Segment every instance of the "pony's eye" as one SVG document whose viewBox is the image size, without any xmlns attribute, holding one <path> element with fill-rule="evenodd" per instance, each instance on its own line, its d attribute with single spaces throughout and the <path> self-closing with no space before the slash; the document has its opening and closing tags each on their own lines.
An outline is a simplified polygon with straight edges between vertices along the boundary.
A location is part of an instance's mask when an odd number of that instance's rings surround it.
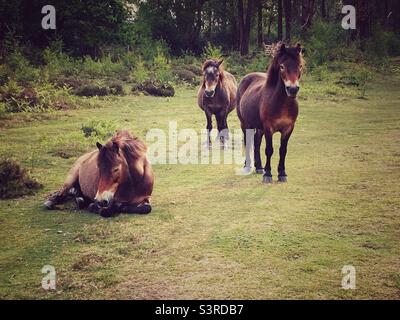
<svg viewBox="0 0 400 320">
<path fill-rule="evenodd" d="M 119 168 L 117 167 L 113 169 L 113 173 L 114 173 L 118 172 Z"/>
<path fill-rule="evenodd" d="M 284 69 L 284 65 L 282 63 L 280 66 L 280 70 L 283 71 Z"/>
</svg>

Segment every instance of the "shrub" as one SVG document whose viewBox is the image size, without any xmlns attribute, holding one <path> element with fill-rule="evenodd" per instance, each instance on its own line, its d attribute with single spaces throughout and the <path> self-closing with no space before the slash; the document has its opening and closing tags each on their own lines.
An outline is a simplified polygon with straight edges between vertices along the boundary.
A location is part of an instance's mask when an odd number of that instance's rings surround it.
<svg viewBox="0 0 400 320">
<path fill-rule="evenodd" d="M 321 65 L 329 61 L 333 58 L 332 54 L 335 48 L 339 47 L 344 45 L 345 39 L 344 34 L 344 30 L 340 26 L 340 24 L 334 23 L 328 23 L 317 20 L 312 25 L 308 32 L 309 38 L 304 45 L 307 51 L 306 52 L 308 64 L 310 65 L 311 69 L 316 66 Z"/>
<path fill-rule="evenodd" d="M 123 95 L 125 94 L 122 83 L 114 81 L 107 83 L 109 94 L 114 95 Z"/>
<path fill-rule="evenodd" d="M 8 159 L 0 159 L 0 198 L 4 199 L 9 198 L 15 198 L 20 196 L 33 194 L 38 189 L 42 188 L 42 185 L 35 180 L 30 177 L 24 169 L 16 162 L 12 160 Z"/>
<path fill-rule="evenodd" d="M 143 62 L 142 58 L 139 57 L 133 73 L 132 75 L 133 79 L 133 81 L 137 83 L 141 83 L 145 81 L 149 77 L 149 73 L 145 66 L 144 62 Z"/>
<path fill-rule="evenodd" d="M 189 70 L 184 67 L 178 66 L 174 67 L 172 69 L 173 74 L 177 77 L 177 79 L 188 83 L 193 85 L 199 83 L 199 78 L 196 74 Z"/>
<path fill-rule="evenodd" d="M 171 85 L 163 83 L 156 82 L 149 80 L 143 83 L 139 84 L 135 84 L 132 88 L 132 92 L 134 93 L 143 92 L 150 95 L 155 96 L 160 96 L 169 97 L 174 96 L 175 92 L 174 88 Z"/>
<path fill-rule="evenodd" d="M 117 128 L 117 126 L 115 122 L 107 120 L 91 120 L 90 122 L 84 125 L 82 125 L 81 129 L 83 133 L 85 138 L 90 138 L 97 139 L 103 141 L 112 136 L 115 132 Z"/>
<path fill-rule="evenodd" d="M 173 80 L 173 75 L 171 71 L 171 66 L 168 61 L 167 57 L 160 51 L 159 51 L 157 55 L 154 58 L 152 68 L 155 79 L 162 83 L 167 83 Z"/>
<path fill-rule="evenodd" d="M 11 72 L 15 81 L 21 84 L 28 84 L 33 81 L 39 78 L 39 70 L 33 67 L 21 52 L 21 51 L 17 49 L 9 55 L 6 59 L 6 63 Z"/>
<path fill-rule="evenodd" d="M 217 46 L 213 46 L 209 41 L 204 49 L 203 55 L 202 55 L 204 60 L 209 59 L 220 59 L 222 56 L 222 48 Z"/>
<path fill-rule="evenodd" d="M 109 91 L 107 87 L 100 86 L 95 84 L 89 84 L 78 87 L 77 89 L 73 90 L 73 93 L 78 96 L 84 96 L 88 97 L 99 96 L 105 96 L 109 94 Z"/>
</svg>

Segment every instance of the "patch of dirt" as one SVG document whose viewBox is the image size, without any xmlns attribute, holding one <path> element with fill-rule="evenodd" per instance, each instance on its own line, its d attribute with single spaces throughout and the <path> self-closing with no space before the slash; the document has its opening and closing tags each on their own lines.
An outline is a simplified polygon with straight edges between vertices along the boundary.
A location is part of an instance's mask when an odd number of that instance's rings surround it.
<svg viewBox="0 0 400 320">
<path fill-rule="evenodd" d="M 103 265 L 104 261 L 104 258 L 96 254 L 89 253 L 84 255 L 79 258 L 79 260 L 74 263 L 71 267 L 73 271 L 83 271 L 91 269 Z"/>
</svg>

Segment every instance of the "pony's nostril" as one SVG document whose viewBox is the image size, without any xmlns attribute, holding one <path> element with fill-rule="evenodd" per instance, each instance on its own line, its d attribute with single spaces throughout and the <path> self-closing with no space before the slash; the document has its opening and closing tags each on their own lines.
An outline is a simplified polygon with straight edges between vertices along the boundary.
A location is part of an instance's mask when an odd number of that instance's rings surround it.
<svg viewBox="0 0 400 320">
<path fill-rule="evenodd" d="M 100 205 L 103 207 L 107 207 L 109 204 L 110 203 L 109 200 L 104 200 L 100 202 Z"/>
<path fill-rule="evenodd" d="M 288 92 L 293 95 L 297 94 L 297 93 L 299 89 L 299 87 L 297 86 L 293 86 L 288 88 Z"/>
</svg>

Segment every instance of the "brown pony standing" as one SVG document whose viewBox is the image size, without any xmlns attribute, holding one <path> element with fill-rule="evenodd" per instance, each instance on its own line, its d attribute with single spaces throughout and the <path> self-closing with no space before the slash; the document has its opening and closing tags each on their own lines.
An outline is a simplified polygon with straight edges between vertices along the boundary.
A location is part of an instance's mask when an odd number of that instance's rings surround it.
<svg viewBox="0 0 400 320">
<path fill-rule="evenodd" d="M 154 177 L 151 166 L 146 156 L 147 148 L 143 141 L 133 136 L 127 131 L 118 131 L 104 146 L 97 142 L 98 149 L 84 155 L 77 160 L 68 175 L 61 190 L 50 197 L 44 204 L 48 209 L 52 209 L 55 205 L 66 201 L 71 196 L 75 196 L 78 206 L 82 208 L 89 205 L 89 209 L 104 216 L 111 216 L 114 212 L 135 213 L 145 214 L 151 212 L 150 198 L 152 193 Z"/>
<path fill-rule="evenodd" d="M 198 93 L 198 105 L 205 113 L 207 121 L 208 140 L 208 145 L 211 145 L 211 139 L 210 135 L 212 128 L 212 115 L 215 115 L 220 139 L 223 146 L 225 139 L 229 139 L 227 120 L 228 114 L 235 108 L 236 100 L 237 82 L 233 75 L 228 72 L 223 70 L 222 64 L 223 60 L 218 61 L 214 60 L 207 60 L 202 64 L 203 78 Z"/>
<path fill-rule="evenodd" d="M 293 47 L 288 47 L 281 43 L 277 48 L 267 73 L 252 73 L 245 76 L 242 80 L 239 85 L 237 97 L 237 111 L 245 137 L 245 141 L 247 141 L 246 133 L 253 132 L 247 129 L 255 129 L 254 143 L 254 157 L 256 173 L 264 173 L 263 181 L 266 183 L 272 183 L 272 178 L 270 160 L 273 153 L 273 142 L 272 137 L 275 132 L 279 131 L 281 134 L 281 143 L 279 151 L 280 157 L 278 168 L 278 180 L 282 182 L 286 182 L 285 161 L 287 150 L 288 141 L 292 133 L 298 114 L 298 104 L 296 98 L 297 93 L 299 90 L 299 81 L 302 71 L 304 62 L 302 56 L 302 49 L 300 43 Z M 261 163 L 260 149 L 263 134 L 265 135 L 266 143 L 266 164 L 263 171 Z M 246 147 L 246 158 L 245 169 L 249 170 L 251 163 L 249 151 L 249 147 Z"/>
</svg>

